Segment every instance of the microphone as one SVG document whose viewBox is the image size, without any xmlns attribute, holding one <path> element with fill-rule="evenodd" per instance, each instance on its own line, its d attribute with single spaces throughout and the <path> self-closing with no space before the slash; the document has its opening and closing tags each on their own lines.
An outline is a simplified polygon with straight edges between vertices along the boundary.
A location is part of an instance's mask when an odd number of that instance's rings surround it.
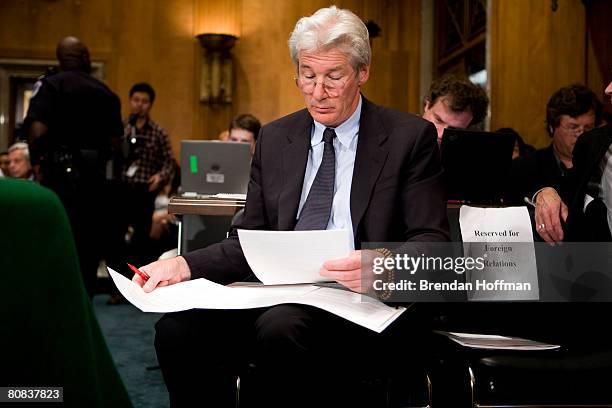
<svg viewBox="0 0 612 408">
<path fill-rule="evenodd" d="M 135 125 L 136 127 L 136 122 L 138 118 L 138 114 L 134 113 L 132 114 L 130 114 L 128 121 L 129 124 L 134 127 Z"/>
</svg>

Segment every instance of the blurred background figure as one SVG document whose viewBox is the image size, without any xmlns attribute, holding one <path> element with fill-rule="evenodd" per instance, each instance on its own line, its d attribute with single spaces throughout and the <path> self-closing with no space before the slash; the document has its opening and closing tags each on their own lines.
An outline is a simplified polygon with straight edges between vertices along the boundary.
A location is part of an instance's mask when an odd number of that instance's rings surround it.
<svg viewBox="0 0 612 408">
<path fill-rule="evenodd" d="M 221 132 L 220 132 L 217 138 L 220 141 L 227 141 L 229 137 L 229 130 L 225 130 Z"/>
<path fill-rule="evenodd" d="M 425 98 L 422 117 L 435 125 L 438 136 L 438 145 L 441 141 L 444 129 L 448 127 L 463 129 L 479 124 L 486 118 L 489 101 L 485 91 L 479 86 L 474 84 L 466 77 L 462 77 L 451 74 L 446 74 L 432 82 Z"/>
<path fill-rule="evenodd" d="M 513 160 L 519 157 L 524 156 L 536 150 L 533 146 L 526 143 L 517 131 L 512 128 L 501 128 L 497 130 L 496 129 L 496 133 L 500 133 L 511 134 L 515 137 L 515 144 L 512 156 Z"/>
<path fill-rule="evenodd" d="M 151 119 L 150 112 L 155 101 L 156 95 L 155 91 L 149 83 L 138 83 L 133 85 L 129 93 L 129 103 L 131 114 L 124 122 L 124 137 L 129 147 L 128 157 L 123 167 L 122 180 L 124 189 L 123 196 L 126 200 L 123 210 L 125 216 L 123 228 L 123 234 L 129 226 L 133 231 L 128 249 L 128 261 L 137 265 L 144 265 L 154 260 L 159 254 L 152 253 L 149 241 L 156 198 L 162 189 L 171 182 L 175 168 L 175 163 L 168 134 L 162 127 Z"/>
<path fill-rule="evenodd" d="M 228 141 L 236 142 L 249 143 L 251 147 L 251 154 L 254 154 L 256 141 L 259 135 L 261 124 L 259 120 L 254 116 L 250 114 L 241 114 L 234 117 L 230 123 L 229 130 Z"/>
<path fill-rule="evenodd" d="M 525 156 L 513 161 L 511 177 L 511 201 L 517 204 L 523 203 L 523 197 L 531 198 L 536 191 L 544 187 L 552 187 L 558 190 L 564 177 L 572 167 L 572 156 L 575 143 L 582 134 L 595 128 L 601 120 L 602 104 L 594 93 L 584 85 L 570 85 L 560 89 L 553 94 L 547 103 L 546 112 L 546 129 L 552 141 L 548 147 L 537 150 Z"/>
<path fill-rule="evenodd" d="M 27 143 L 19 142 L 14 144 L 8 149 L 9 169 L 9 177 L 34 181 L 34 176 L 32 170 L 32 165 L 31 165 L 29 149 Z"/>
<path fill-rule="evenodd" d="M 151 119 L 150 113 L 156 98 L 155 90 L 149 83 L 135 83 L 129 91 L 130 116 L 124 120 L 124 131 L 123 144 L 126 154 L 121 173 L 121 181 L 115 187 L 118 198 L 113 215 L 118 223 L 109 242 L 117 247 L 108 251 L 107 264 L 117 271 L 131 277 L 132 272 L 127 268 L 126 262 L 139 266 L 152 262 L 160 255 L 152 245 L 151 234 L 156 198 L 162 189 L 171 182 L 174 173 L 175 163 L 168 133 L 157 123 Z M 109 304 L 119 304 L 125 301 L 113 287 Z"/>
<path fill-rule="evenodd" d="M 88 48 L 77 37 L 66 37 L 58 43 L 56 53 L 60 68 L 59 72 L 41 79 L 34 87 L 26 119 L 28 137 L 33 165 L 40 167 L 39 180 L 43 185 L 53 190 L 59 197 L 67 212 L 76 243 L 83 281 L 90 297 L 95 294 L 97 269 L 104 252 L 103 247 L 108 226 L 113 220 L 103 218 L 108 212 L 110 199 L 107 181 L 112 175 L 107 173 L 114 145 L 119 147 L 123 130 L 119 98 L 102 82 L 91 75 L 91 62 Z"/>
<path fill-rule="evenodd" d="M 582 134 L 591 130 L 600 123 L 602 111 L 602 104 L 594 93 L 584 85 L 571 85 L 560 89 L 552 95 L 547 105 L 546 122 L 548 134 L 553 139 L 550 147 L 559 165 L 563 165 L 567 169 L 572 168 L 572 154 L 575 143 Z"/>
<path fill-rule="evenodd" d="M 9 165 L 10 161 L 8 155 L 8 151 L 0 151 L 0 177 L 8 177 L 9 175 Z"/>
<path fill-rule="evenodd" d="M 164 186 L 155 199 L 155 210 L 152 217 L 152 225 L 150 235 L 152 251 L 156 254 L 162 254 L 167 251 L 176 248 L 178 244 L 178 221 L 175 216 L 168 212 L 168 207 L 170 198 L 178 194 L 178 190 L 180 185 L 180 168 L 175 160 L 174 165 L 175 169 L 171 181 Z"/>
</svg>

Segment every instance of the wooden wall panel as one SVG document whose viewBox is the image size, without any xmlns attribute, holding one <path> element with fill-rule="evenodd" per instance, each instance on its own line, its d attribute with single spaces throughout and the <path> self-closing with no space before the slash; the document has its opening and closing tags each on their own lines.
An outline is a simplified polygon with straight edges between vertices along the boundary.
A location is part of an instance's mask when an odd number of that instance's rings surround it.
<svg viewBox="0 0 612 408">
<path fill-rule="evenodd" d="M 544 126 L 546 103 L 554 91 L 570 83 L 585 83 L 585 10 L 581 0 L 558 0 L 558 8 L 554 13 L 551 9 L 551 2 L 526 0 L 506 0 L 492 2 L 491 41 L 491 130 L 503 127 L 511 127 L 516 129 L 528 143 L 543 147 L 551 143 Z"/>
<path fill-rule="evenodd" d="M 287 40 L 298 18 L 311 14 L 319 8 L 328 6 L 330 2 L 322 0 L 12 0 L 1 0 L 0 5 L 0 57 L 53 59 L 57 41 L 65 35 L 77 35 L 89 46 L 93 59 L 105 62 L 106 82 L 121 98 L 126 116 L 129 89 L 134 82 L 149 81 L 157 90 L 157 98 L 152 111 L 153 118 L 169 131 L 176 155 L 182 139 L 213 138 L 227 126 L 232 116 L 238 113 L 250 112 L 267 122 L 303 107 L 301 96 L 293 81 L 295 70 L 289 57 Z M 381 36 L 373 40 L 373 61 L 371 78 L 364 88 L 364 94 L 373 101 L 405 111 L 420 112 L 419 86 L 420 0 L 343 0 L 337 2 L 337 6 L 351 9 L 364 20 L 371 19 L 382 27 Z M 234 103 L 228 106 L 214 107 L 200 103 L 198 90 L 202 51 L 194 36 L 204 30 L 237 34 L 240 38 L 233 50 L 236 70 Z"/>
<path fill-rule="evenodd" d="M 608 112 L 612 113 L 612 105 L 609 96 L 605 95 L 604 90 L 608 84 L 612 81 L 612 31 L 610 28 L 610 22 L 612 18 L 612 1 L 608 0 L 590 0 L 587 12 L 588 39 L 587 48 L 587 85 L 601 98 L 605 108 Z"/>
</svg>

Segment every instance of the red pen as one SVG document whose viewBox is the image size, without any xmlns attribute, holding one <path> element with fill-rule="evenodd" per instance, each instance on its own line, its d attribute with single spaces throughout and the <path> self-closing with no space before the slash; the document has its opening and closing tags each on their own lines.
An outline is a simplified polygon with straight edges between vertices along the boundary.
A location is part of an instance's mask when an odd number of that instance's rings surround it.
<svg viewBox="0 0 612 408">
<path fill-rule="evenodd" d="M 134 266 L 128 263 L 127 264 L 131 270 L 137 274 L 145 281 L 146 281 L 150 278 L 148 274 L 147 273 L 140 270 Z"/>
</svg>

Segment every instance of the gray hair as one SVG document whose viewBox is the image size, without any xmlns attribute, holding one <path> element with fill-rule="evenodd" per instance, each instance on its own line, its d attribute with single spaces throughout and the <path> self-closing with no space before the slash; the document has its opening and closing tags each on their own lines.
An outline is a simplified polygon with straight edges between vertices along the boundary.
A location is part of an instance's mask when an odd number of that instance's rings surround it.
<svg viewBox="0 0 612 408">
<path fill-rule="evenodd" d="M 23 150 L 26 158 L 28 160 L 30 160 L 29 148 L 27 143 L 21 142 L 17 142 L 10 146 L 8 150 L 8 153 L 10 153 L 17 150 Z"/>
<path fill-rule="evenodd" d="M 337 46 L 349 55 L 352 67 L 356 70 L 370 65 L 371 59 L 371 50 L 368 31 L 362 20 L 349 10 L 339 9 L 335 6 L 320 9 L 311 16 L 301 18 L 297 23 L 288 41 L 291 57 L 295 65 L 298 66 L 298 55 L 300 51 L 328 50 Z"/>
</svg>

